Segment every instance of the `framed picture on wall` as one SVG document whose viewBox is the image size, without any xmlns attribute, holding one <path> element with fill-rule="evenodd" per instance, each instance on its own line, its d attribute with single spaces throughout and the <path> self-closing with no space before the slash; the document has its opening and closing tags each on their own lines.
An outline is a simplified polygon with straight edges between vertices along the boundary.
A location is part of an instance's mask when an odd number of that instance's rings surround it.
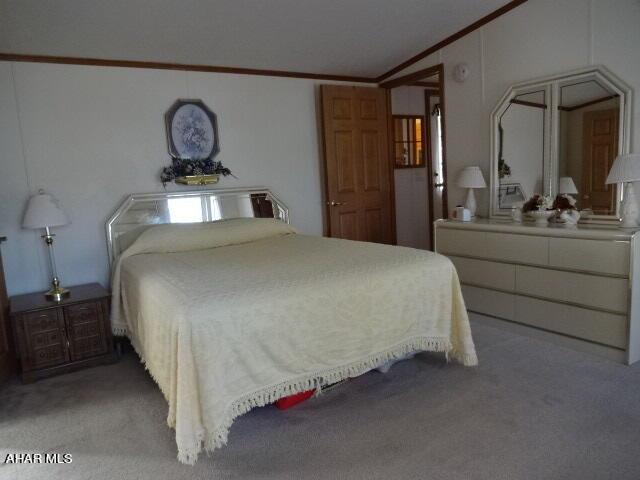
<svg viewBox="0 0 640 480">
<path fill-rule="evenodd" d="M 165 121 L 169 153 L 172 157 L 187 160 L 200 160 L 211 159 L 219 153 L 219 141 L 216 115 L 206 106 L 202 100 L 194 99 L 178 99 L 165 114 Z"/>
</svg>

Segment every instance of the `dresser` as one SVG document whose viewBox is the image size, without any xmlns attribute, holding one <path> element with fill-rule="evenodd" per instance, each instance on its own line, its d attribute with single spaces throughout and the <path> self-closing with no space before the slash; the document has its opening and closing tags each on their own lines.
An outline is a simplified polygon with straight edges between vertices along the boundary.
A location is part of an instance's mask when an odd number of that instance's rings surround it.
<svg viewBox="0 0 640 480">
<path fill-rule="evenodd" d="M 39 378 L 115 361 L 117 357 L 114 351 L 109 319 L 109 292 L 97 283 L 70 287 L 70 295 L 59 302 L 47 300 L 42 292 L 11 297 L 10 309 L 16 341 L 17 351 L 22 369 L 22 378 L 25 383 L 31 382 Z"/>
<path fill-rule="evenodd" d="M 636 280 L 640 272 L 640 256 L 638 234 L 612 227 L 594 225 L 569 228 L 558 226 L 538 227 L 528 223 L 520 224 L 495 220 L 478 220 L 471 222 L 440 220 L 435 223 L 436 251 L 449 257 L 457 268 L 467 309 L 480 321 L 508 328 L 631 365 L 640 358 L 640 281 Z"/>
</svg>

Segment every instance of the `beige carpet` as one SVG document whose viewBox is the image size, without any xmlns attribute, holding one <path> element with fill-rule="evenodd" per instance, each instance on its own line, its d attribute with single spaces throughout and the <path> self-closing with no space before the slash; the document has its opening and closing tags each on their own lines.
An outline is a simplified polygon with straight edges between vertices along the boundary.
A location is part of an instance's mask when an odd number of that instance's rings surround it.
<svg viewBox="0 0 640 480">
<path fill-rule="evenodd" d="M 0 479 L 213 479 L 593 479 L 640 480 L 640 366 L 628 367 L 474 323 L 473 327 L 481 365 L 475 370 L 444 362 L 440 356 L 424 354 L 396 365 L 385 375 L 373 372 L 284 413 L 271 407 L 254 410 L 233 425 L 228 446 L 209 457 L 202 456 L 194 468 L 177 463 L 173 432 L 165 424 L 167 407 L 162 395 L 132 353 L 126 355 L 118 364 L 86 370 L 24 386 L 16 382 L 0 390 L 0 454 L 3 462 L 6 452 L 43 452 L 72 453 L 74 463 L 63 465 L 0 465 Z"/>
</svg>

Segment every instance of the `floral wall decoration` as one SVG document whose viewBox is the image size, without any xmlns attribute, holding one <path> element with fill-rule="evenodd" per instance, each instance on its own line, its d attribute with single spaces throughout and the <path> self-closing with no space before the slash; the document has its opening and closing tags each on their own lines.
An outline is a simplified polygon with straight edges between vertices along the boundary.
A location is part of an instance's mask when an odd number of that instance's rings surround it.
<svg viewBox="0 0 640 480">
<path fill-rule="evenodd" d="M 200 99 L 178 99 L 165 114 L 165 122 L 169 154 L 172 158 L 172 164 L 161 171 L 160 178 L 163 184 L 173 181 L 190 185 L 216 183 L 220 175 L 225 176 L 232 175 L 231 171 L 213 158 L 220 152 L 217 122 L 217 116 Z"/>
</svg>

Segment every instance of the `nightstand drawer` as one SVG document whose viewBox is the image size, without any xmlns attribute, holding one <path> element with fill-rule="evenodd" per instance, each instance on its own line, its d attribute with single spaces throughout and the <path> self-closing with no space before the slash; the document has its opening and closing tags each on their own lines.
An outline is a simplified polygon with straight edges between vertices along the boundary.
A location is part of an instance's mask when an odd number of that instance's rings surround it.
<svg viewBox="0 0 640 480">
<path fill-rule="evenodd" d="M 23 318 L 25 330 L 31 335 L 41 332 L 47 332 L 52 330 L 56 330 L 60 328 L 60 320 L 58 314 L 58 310 L 54 309 L 50 310 L 47 310 L 24 314 Z"/>
<path fill-rule="evenodd" d="M 64 320 L 57 309 L 52 309 L 24 314 L 22 323 L 24 331 L 24 340 L 26 344 L 26 348 L 25 369 L 30 370 L 61 364 L 69 361 L 69 357 L 67 347 L 67 340 L 64 331 Z"/>
<path fill-rule="evenodd" d="M 102 308 L 100 302 L 94 302 L 69 306 L 64 308 L 64 312 L 65 320 L 67 325 L 72 359 L 78 360 L 103 354 L 108 352 L 110 347 L 104 329 L 104 322 Z"/>
<path fill-rule="evenodd" d="M 98 315 L 99 303 L 87 303 L 85 304 L 74 305 L 63 308 L 66 321 L 69 326 L 74 326 L 86 323 L 96 323 L 99 319 Z"/>
</svg>

